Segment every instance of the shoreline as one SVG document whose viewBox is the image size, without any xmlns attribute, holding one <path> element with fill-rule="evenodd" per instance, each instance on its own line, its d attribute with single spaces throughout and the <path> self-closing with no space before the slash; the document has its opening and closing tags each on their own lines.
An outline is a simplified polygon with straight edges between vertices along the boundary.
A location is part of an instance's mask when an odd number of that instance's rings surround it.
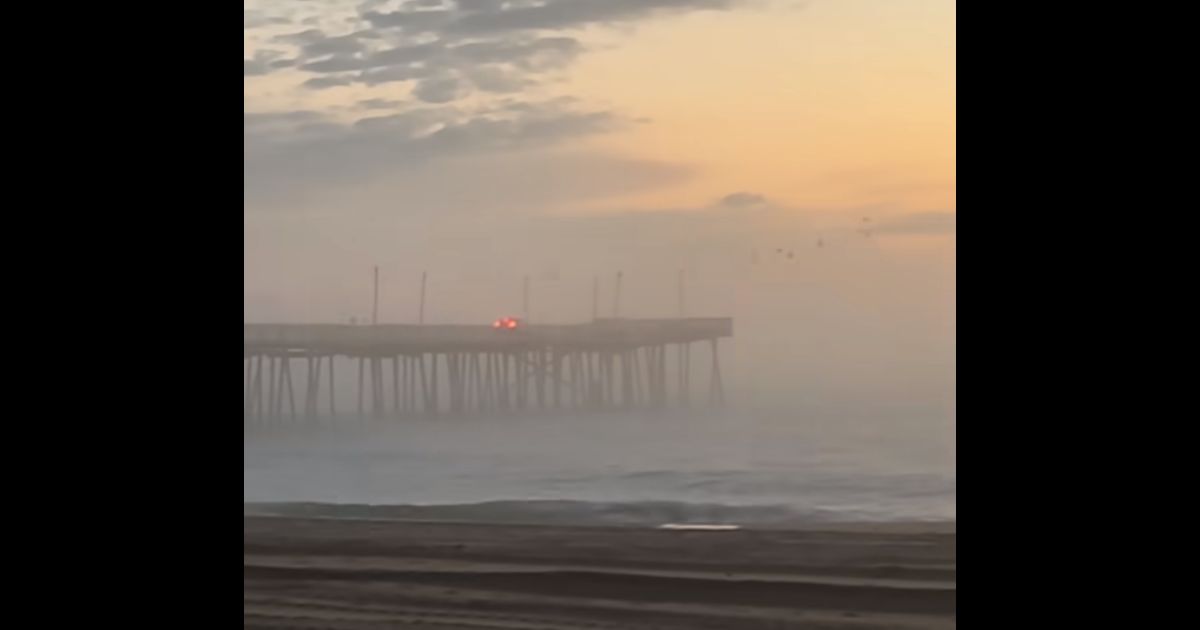
<svg viewBox="0 0 1200 630">
<path fill-rule="evenodd" d="M 551 526 L 585 528 L 611 528 L 652 529 L 667 526 L 719 526 L 747 530 L 866 532 L 908 534 L 956 534 L 957 520 L 889 520 L 841 519 L 825 514 L 807 512 L 777 505 L 745 506 L 659 502 L 608 503 L 560 500 L 518 500 L 460 504 L 404 505 L 383 505 L 292 502 L 243 502 L 243 517 L 294 519 L 520 526 Z"/>
<path fill-rule="evenodd" d="M 671 531 L 645 528 L 426 522 L 244 515 L 244 628 L 323 628 L 333 630 L 389 627 L 398 624 L 414 628 L 521 628 L 551 630 L 582 628 L 730 629 L 803 628 L 866 629 L 877 628 L 947 629 L 956 627 L 956 533 L 944 531 L 948 524 L 815 524 L 804 530 Z"/>
</svg>

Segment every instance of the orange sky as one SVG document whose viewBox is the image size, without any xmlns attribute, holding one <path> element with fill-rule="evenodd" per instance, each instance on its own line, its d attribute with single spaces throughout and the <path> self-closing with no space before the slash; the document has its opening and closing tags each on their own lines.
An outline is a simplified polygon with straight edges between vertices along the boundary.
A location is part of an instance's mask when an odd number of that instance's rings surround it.
<svg viewBox="0 0 1200 630">
<path fill-rule="evenodd" d="M 603 137 L 596 144 L 624 154 L 697 164 L 704 174 L 683 185 L 634 198 L 637 206 L 685 206 L 706 202 L 730 190 L 754 190 L 791 206 L 818 207 L 894 206 L 899 210 L 955 210 L 955 2 L 948 0 L 840 0 L 810 3 L 807 7 L 699 14 L 642 25 L 633 33 L 609 37 L 610 49 L 587 56 L 572 73 L 568 89 L 589 101 L 612 103 L 651 121 L 628 133 Z"/>
<path fill-rule="evenodd" d="M 693 177 L 632 195 L 611 195 L 554 209 L 570 213 L 596 208 L 684 208 L 701 206 L 734 191 L 754 191 L 782 205 L 811 209 L 878 208 L 878 212 L 955 211 L 955 194 L 955 2 L 951 0 L 817 0 L 807 3 L 765 0 L 735 10 L 664 16 L 621 26 L 590 27 L 581 36 L 589 50 L 552 81 L 519 97 L 570 95 L 586 107 L 603 107 L 643 122 L 623 131 L 577 140 L 569 149 L 687 166 L 696 172 Z M 246 82 L 246 111 L 335 110 L 363 98 L 408 99 L 411 85 L 354 86 L 317 92 L 295 88 L 305 75 L 286 71 Z M 263 45 L 263 35 L 247 30 L 243 50 L 248 58 Z"/>
</svg>

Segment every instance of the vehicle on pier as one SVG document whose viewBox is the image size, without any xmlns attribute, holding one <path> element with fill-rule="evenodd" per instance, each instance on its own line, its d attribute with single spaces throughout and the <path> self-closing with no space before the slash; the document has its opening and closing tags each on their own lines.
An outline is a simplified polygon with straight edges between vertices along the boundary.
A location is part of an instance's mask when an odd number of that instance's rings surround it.
<svg viewBox="0 0 1200 630">
<path fill-rule="evenodd" d="M 511 330 L 515 330 L 523 326 L 523 323 L 520 319 L 511 317 L 506 317 L 495 320 L 493 323 L 493 329 L 502 330 L 506 331 Z"/>
</svg>

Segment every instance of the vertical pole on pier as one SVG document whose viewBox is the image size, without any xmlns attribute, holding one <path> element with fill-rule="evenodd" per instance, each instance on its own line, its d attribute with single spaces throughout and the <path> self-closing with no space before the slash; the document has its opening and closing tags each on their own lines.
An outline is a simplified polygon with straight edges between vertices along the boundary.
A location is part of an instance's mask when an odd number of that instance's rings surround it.
<svg viewBox="0 0 1200 630">
<path fill-rule="evenodd" d="M 469 365 L 466 354 L 457 352 L 454 356 L 456 377 L 457 402 L 459 414 L 465 414 L 469 412 L 470 398 L 469 394 L 470 390 Z"/>
<path fill-rule="evenodd" d="M 328 358 L 329 406 L 330 412 L 330 419 L 335 420 L 337 416 L 336 403 L 336 391 L 335 366 L 334 366 L 336 355 L 330 354 Z"/>
<path fill-rule="evenodd" d="M 263 380 L 264 360 L 262 354 L 252 357 L 252 364 L 251 383 L 249 387 L 249 395 L 252 399 L 248 404 L 250 417 L 252 422 L 256 423 L 260 422 L 262 418 L 263 388 Z"/>
<path fill-rule="evenodd" d="M 246 357 L 246 361 L 244 385 L 245 394 L 244 395 L 244 422 L 250 416 L 251 402 L 251 391 L 253 367 L 253 357 Z"/>
<path fill-rule="evenodd" d="M 381 417 L 380 410 L 382 377 L 380 373 L 382 366 L 381 360 L 377 357 L 372 356 L 368 360 L 368 371 L 370 398 L 368 414 L 367 418 L 371 420 L 376 420 Z"/>
<path fill-rule="evenodd" d="M 585 408 L 591 410 L 593 406 L 594 383 L 593 376 L 592 354 L 591 350 L 585 350 L 582 354 L 582 370 L 583 396 Z"/>
<path fill-rule="evenodd" d="M 269 400 L 267 391 L 270 386 L 270 382 L 266 380 L 268 375 L 267 371 L 270 365 L 270 358 L 266 355 L 260 355 L 259 359 L 256 389 L 256 408 L 255 415 L 260 423 L 264 421 L 267 415 Z"/>
<path fill-rule="evenodd" d="M 637 406 L 636 374 L 634 374 L 634 356 L 638 351 L 635 349 L 625 348 L 620 359 L 620 378 L 622 378 L 622 385 L 620 385 L 620 394 L 624 399 L 622 406 L 627 409 L 631 409 Z"/>
<path fill-rule="evenodd" d="M 578 356 L 576 351 L 570 350 L 566 356 L 567 367 L 570 377 L 569 404 L 574 409 L 579 409 L 579 371 Z"/>
<path fill-rule="evenodd" d="M 447 366 L 449 393 L 449 410 L 452 415 L 456 415 L 460 412 L 458 395 L 459 373 L 457 363 L 457 354 L 453 353 L 447 353 Z"/>
<path fill-rule="evenodd" d="M 305 411 L 305 418 L 310 424 L 315 420 L 316 412 L 316 389 L 319 385 L 319 381 L 315 382 L 319 377 L 316 366 L 320 364 L 315 362 L 311 349 L 305 357 L 306 364 Z"/>
<path fill-rule="evenodd" d="M 640 351 L 643 356 L 645 373 L 645 397 L 643 398 L 648 408 L 653 408 L 656 403 L 655 371 L 654 366 L 654 348 L 651 346 L 646 346 Z M 639 363 L 639 370 L 643 367 Z"/>
<path fill-rule="evenodd" d="M 286 401 L 289 409 L 290 417 L 294 423 L 297 418 L 297 413 L 293 383 L 291 371 L 291 357 L 289 353 L 282 356 L 282 376 L 281 387 L 286 387 Z M 282 404 L 281 402 L 280 414 L 282 417 Z"/>
<path fill-rule="evenodd" d="M 690 378 L 691 364 L 690 352 L 691 344 L 687 342 L 680 344 L 679 389 L 680 402 L 681 406 L 686 407 L 690 406 L 691 390 L 691 382 Z"/>
<path fill-rule="evenodd" d="M 431 408 L 429 411 L 431 416 L 437 416 L 440 412 L 440 396 L 441 388 L 439 383 L 440 373 L 441 357 L 439 353 L 435 351 L 431 355 L 432 359 L 431 398 Z"/>
<path fill-rule="evenodd" d="M 681 406 L 687 407 L 689 403 L 689 393 L 688 374 L 690 367 L 690 356 L 688 343 L 680 343 L 678 350 L 678 391 Z M 687 318 L 686 285 L 686 270 L 680 269 L 678 277 L 678 316 L 681 320 Z"/>
<path fill-rule="evenodd" d="M 365 391 L 366 369 L 366 357 L 359 357 L 358 384 L 358 415 L 361 420 L 365 417 Z"/>
<path fill-rule="evenodd" d="M 414 357 L 409 355 L 404 355 L 405 375 L 405 411 L 410 414 L 415 414 L 417 407 L 417 398 L 416 391 L 417 377 L 415 369 L 416 361 Z"/>
<path fill-rule="evenodd" d="M 275 420 L 280 413 L 281 403 L 281 371 L 279 359 L 274 356 L 269 358 L 271 367 L 270 374 L 269 399 L 268 411 L 267 415 L 270 420 Z"/>
<path fill-rule="evenodd" d="M 514 411 L 516 403 L 516 394 L 514 384 L 514 369 L 515 357 L 511 352 L 507 352 L 502 355 L 503 363 L 503 367 L 502 371 L 504 411 Z"/>
<path fill-rule="evenodd" d="M 378 325 L 379 301 L 379 292 L 380 270 L 378 266 L 374 266 L 373 291 L 372 320 L 372 325 Z"/>
<path fill-rule="evenodd" d="M 320 384 L 323 365 L 322 357 L 319 354 L 314 357 L 314 365 L 315 373 L 313 377 L 313 388 L 314 386 L 312 405 L 313 407 L 312 420 L 315 424 L 319 418 L 319 401 L 321 385 Z"/>
<path fill-rule="evenodd" d="M 600 279 L 597 275 L 593 281 L 592 319 L 593 323 L 597 320 L 599 316 L 600 284 Z"/>
<path fill-rule="evenodd" d="M 486 353 L 473 352 L 468 356 L 470 377 L 471 385 L 470 386 L 471 408 L 477 411 L 481 414 L 486 412 L 486 376 L 485 372 L 486 358 Z"/>
<path fill-rule="evenodd" d="M 669 403 L 667 362 L 668 358 L 668 346 L 664 344 L 659 349 L 659 376 L 660 398 L 660 407 L 666 408 Z"/>
<path fill-rule="evenodd" d="M 658 409 L 660 405 L 660 386 L 659 377 L 660 373 L 659 366 L 660 356 L 658 346 L 650 346 L 646 348 L 647 355 L 647 359 L 646 363 L 647 367 L 649 387 L 648 386 L 650 407 L 654 409 Z"/>
<path fill-rule="evenodd" d="M 630 351 L 631 355 L 631 366 L 632 382 L 633 386 L 631 392 L 632 405 L 636 406 L 645 399 L 642 395 L 643 389 L 641 358 L 642 353 L 639 348 L 634 348 Z"/>
<path fill-rule="evenodd" d="M 716 338 L 711 340 L 713 366 L 712 364 L 712 374 L 710 384 L 710 402 L 715 406 L 723 406 L 725 402 L 725 397 L 723 381 L 721 370 L 719 352 L 719 342 Z"/>
<path fill-rule="evenodd" d="M 551 349 L 550 361 L 551 359 L 551 396 L 554 409 L 560 409 L 562 405 L 562 389 L 561 376 L 562 354 L 557 345 Z"/>
<path fill-rule="evenodd" d="M 431 399 L 430 378 L 427 372 L 427 368 L 425 359 L 426 355 L 423 351 L 415 360 L 417 369 L 419 370 L 420 383 L 419 383 L 422 396 L 422 413 L 429 414 L 431 406 Z"/>
<path fill-rule="evenodd" d="M 536 383 L 536 389 L 538 389 L 538 409 L 545 409 L 547 404 L 550 399 L 549 393 L 546 389 L 548 379 L 547 375 L 550 371 L 550 367 L 546 354 L 546 348 L 538 348 L 538 354 L 536 354 L 536 360 L 538 360 L 538 383 Z"/>
<path fill-rule="evenodd" d="M 507 389 L 506 374 L 507 356 L 503 353 L 497 352 L 492 354 L 492 385 L 494 401 L 494 407 L 496 411 L 503 411 L 507 409 L 507 402 L 508 398 Z"/>
<path fill-rule="evenodd" d="M 618 272 L 616 278 L 616 283 L 614 293 L 613 317 L 616 319 L 620 317 L 623 277 L 623 272 Z"/>
<path fill-rule="evenodd" d="M 527 354 L 524 350 L 513 355 L 513 360 L 515 372 L 515 378 L 517 390 L 516 399 L 516 406 L 518 410 L 523 411 L 526 409 L 528 388 L 528 371 Z"/>
<path fill-rule="evenodd" d="M 383 363 L 382 357 L 376 356 L 371 357 L 372 399 L 372 419 L 377 420 L 382 419 L 384 414 L 384 403 L 385 399 L 384 392 Z"/>
<path fill-rule="evenodd" d="M 418 324 L 425 324 L 425 319 L 426 301 L 428 273 L 423 271 L 421 282 L 418 319 Z"/>
<path fill-rule="evenodd" d="M 402 416 L 402 411 L 401 407 L 402 403 L 401 382 L 402 382 L 400 356 L 395 354 L 392 358 L 393 386 L 393 412 L 396 417 Z"/>
<path fill-rule="evenodd" d="M 480 396 L 479 395 L 479 372 L 478 355 L 475 351 L 466 355 L 467 367 L 466 403 L 468 411 L 483 411 L 479 407 Z"/>
<path fill-rule="evenodd" d="M 484 355 L 484 364 L 487 368 L 484 378 L 487 388 L 484 393 L 487 401 L 487 409 L 489 413 L 500 408 L 500 386 L 498 382 L 500 375 L 499 359 L 496 358 L 496 353 L 491 352 Z"/>
<path fill-rule="evenodd" d="M 265 423 L 270 420 L 274 412 L 276 379 L 275 358 L 270 355 L 264 355 L 264 359 L 266 367 L 264 374 L 265 379 L 264 386 L 264 396 L 262 408 L 262 419 Z"/>
<path fill-rule="evenodd" d="M 604 364 L 603 370 L 605 382 L 604 391 L 604 404 L 606 408 L 614 407 L 616 385 L 615 384 L 615 355 L 611 352 L 605 352 L 602 359 Z"/>
<path fill-rule="evenodd" d="M 686 271 L 681 269 L 678 274 L 678 317 L 681 319 L 686 318 Z"/>
</svg>

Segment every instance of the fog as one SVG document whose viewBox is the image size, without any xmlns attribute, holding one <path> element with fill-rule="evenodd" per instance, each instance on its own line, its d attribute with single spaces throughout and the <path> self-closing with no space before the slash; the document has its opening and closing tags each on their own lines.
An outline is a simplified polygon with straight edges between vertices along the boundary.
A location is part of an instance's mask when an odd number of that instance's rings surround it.
<svg viewBox="0 0 1200 630">
<path fill-rule="evenodd" d="M 522 316 L 523 278 L 531 279 L 530 321 L 544 323 L 577 323 L 591 320 L 594 281 L 601 280 L 600 316 L 613 316 L 616 275 L 622 273 L 621 317 L 676 317 L 680 311 L 678 284 L 681 271 L 685 279 L 685 313 L 689 316 L 735 318 L 736 336 L 729 348 L 735 371 L 733 394 L 745 404 L 783 406 L 853 400 L 861 406 L 924 405 L 944 417 L 951 413 L 954 385 L 955 295 L 952 234 L 865 234 L 855 222 L 768 205 L 732 208 L 717 206 L 702 209 L 604 215 L 571 218 L 497 215 L 415 221 L 406 216 L 378 217 L 357 221 L 340 216 L 301 215 L 259 222 L 247 218 L 244 322 L 368 323 L 372 312 L 372 267 L 380 267 L 380 322 L 412 323 L 417 317 L 421 273 L 429 273 L 426 319 L 431 323 L 484 324 L 504 315 Z"/>
<path fill-rule="evenodd" d="M 374 270 L 379 269 L 379 323 L 416 323 L 422 276 L 428 277 L 425 323 L 485 325 L 502 316 L 526 317 L 531 323 L 584 323 L 593 318 L 731 317 L 735 336 L 721 342 L 729 407 L 653 414 L 408 419 L 367 427 L 353 421 L 245 433 L 245 501 L 444 503 L 540 498 L 598 501 L 676 501 L 828 508 L 861 518 L 953 518 L 955 483 L 956 302 L 952 3 L 793 3 L 692 0 L 628 2 L 283 2 L 248 2 L 244 14 L 244 323 L 370 323 L 373 314 Z M 345 400 L 353 398 L 353 368 L 338 371 Z M 702 393 L 708 373 L 698 367 L 695 387 Z"/>
<path fill-rule="evenodd" d="M 721 343 L 731 406 L 725 410 L 622 416 L 545 416 L 397 421 L 370 428 L 346 421 L 338 428 L 247 437 L 244 498 L 249 501 L 301 501 L 445 504 L 499 500 L 562 499 L 608 502 L 663 501 L 726 505 L 776 505 L 854 519 L 954 518 L 955 375 L 953 234 L 867 233 L 855 222 L 765 204 L 748 207 L 711 206 L 700 209 L 578 217 L 494 216 L 429 220 L 419 235 L 405 229 L 408 219 L 377 217 L 358 226 L 342 219 L 288 216 L 286 238 L 254 233 L 247 219 L 245 322 L 369 322 L 372 303 L 372 267 L 381 269 L 380 321 L 390 323 L 415 322 L 421 272 L 429 273 L 428 323 L 486 324 L 498 316 L 521 315 L 523 278 L 531 278 L 531 322 L 576 323 L 591 319 L 593 281 L 601 279 L 600 315 L 613 316 L 616 273 L 624 274 L 619 316 L 655 318 L 679 315 L 678 279 L 683 271 L 686 315 L 734 317 L 735 337 Z M 698 347 L 694 354 L 697 399 L 703 399 L 708 353 Z M 354 368 L 340 367 L 342 406 L 352 406 Z"/>
</svg>

